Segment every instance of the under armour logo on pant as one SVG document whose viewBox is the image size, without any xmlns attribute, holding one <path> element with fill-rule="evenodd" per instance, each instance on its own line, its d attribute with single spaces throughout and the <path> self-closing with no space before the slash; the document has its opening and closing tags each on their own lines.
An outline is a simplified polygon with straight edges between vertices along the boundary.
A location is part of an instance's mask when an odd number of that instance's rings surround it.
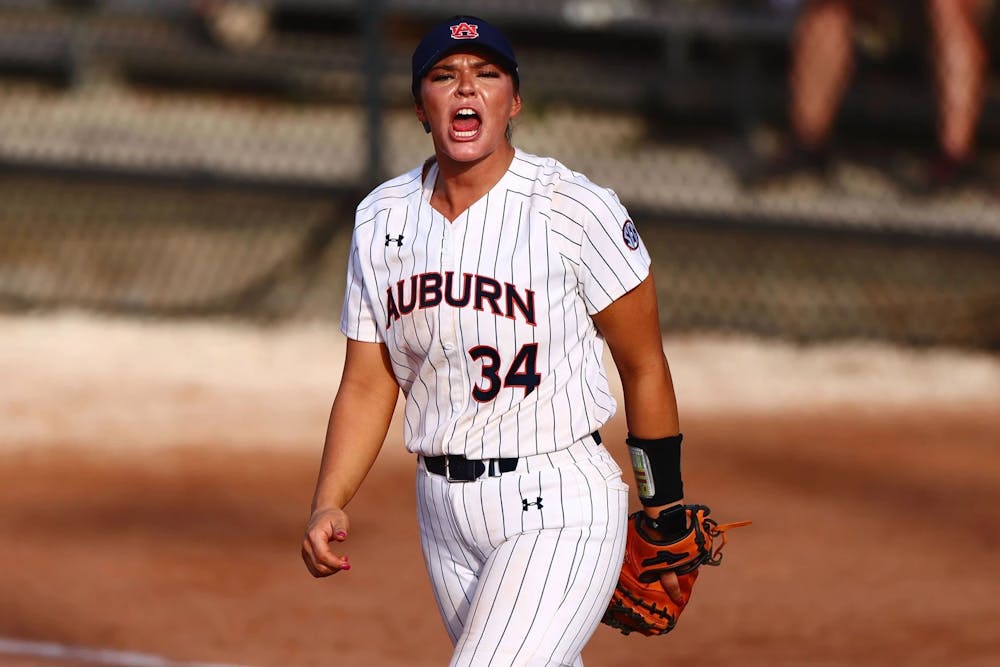
<svg viewBox="0 0 1000 667">
<path fill-rule="evenodd" d="M 542 501 L 542 497 L 536 497 L 536 502 L 530 502 L 526 499 L 522 499 L 523 509 L 526 512 L 530 506 L 536 506 L 540 511 L 543 507 Z"/>
<path fill-rule="evenodd" d="M 396 243 L 399 248 L 403 245 L 403 240 L 404 236 L 402 234 L 397 237 L 391 237 L 388 233 L 385 236 L 385 246 L 388 247 L 390 243 Z"/>
</svg>

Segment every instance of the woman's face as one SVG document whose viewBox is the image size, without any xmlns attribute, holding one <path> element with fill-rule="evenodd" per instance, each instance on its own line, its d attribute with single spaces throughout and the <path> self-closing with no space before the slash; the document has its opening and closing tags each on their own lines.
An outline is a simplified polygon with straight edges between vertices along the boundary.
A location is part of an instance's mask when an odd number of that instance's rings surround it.
<svg viewBox="0 0 1000 667">
<path fill-rule="evenodd" d="M 457 52 L 446 56 L 432 67 L 421 81 L 420 100 L 415 104 L 418 119 L 429 124 L 436 151 L 440 157 L 447 157 L 458 162 L 478 161 L 494 153 L 497 148 L 507 144 L 505 133 L 509 120 L 521 111 L 521 98 L 514 88 L 513 78 L 484 55 L 476 52 Z"/>
</svg>

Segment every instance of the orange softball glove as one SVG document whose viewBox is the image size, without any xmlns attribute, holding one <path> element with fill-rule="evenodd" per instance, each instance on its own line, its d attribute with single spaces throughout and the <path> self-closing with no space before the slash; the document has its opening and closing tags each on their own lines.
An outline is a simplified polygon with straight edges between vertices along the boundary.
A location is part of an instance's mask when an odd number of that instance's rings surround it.
<svg viewBox="0 0 1000 667">
<path fill-rule="evenodd" d="M 665 634 L 673 629 L 681 612 L 686 607 L 701 565 L 719 565 L 721 561 L 721 550 L 726 541 L 725 531 L 732 528 L 748 525 L 749 521 L 721 525 L 708 517 L 711 510 L 705 505 L 684 505 L 679 508 L 685 513 L 686 529 L 684 533 L 662 540 L 655 532 L 655 522 L 642 510 L 630 514 L 624 562 L 616 588 L 602 622 L 621 631 L 625 635 L 635 632 L 648 636 Z M 660 582 L 660 575 L 670 571 L 677 574 L 683 599 L 681 604 L 674 602 L 667 594 Z"/>
</svg>

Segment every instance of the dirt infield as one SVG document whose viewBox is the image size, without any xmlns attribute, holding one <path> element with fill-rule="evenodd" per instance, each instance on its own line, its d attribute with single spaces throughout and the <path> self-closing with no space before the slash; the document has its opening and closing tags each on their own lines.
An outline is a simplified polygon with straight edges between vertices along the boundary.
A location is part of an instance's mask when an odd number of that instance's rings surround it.
<svg viewBox="0 0 1000 667">
<path fill-rule="evenodd" d="M 319 582 L 309 577 L 297 553 L 319 455 L 323 406 L 337 382 L 322 390 L 301 374 L 289 373 L 311 388 L 282 410 L 244 387 L 239 409 L 217 401 L 215 411 L 167 410 L 165 388 L 156 394 L 159 433 L 126 430 L 120 421 L 81 415 L 78 439 L 73 416 L 105 393 L 59 385 L 2 391 L 0 405 L 7 417 L 0 463 L 0 638 L 161 655 L 176 661 L 254 665 L 432 666 L 446 664 L 450 649 L 423 572 L 414 519 L 413 460 L 391 441 L 351 506 L 350 572 Z M 684 424 L 686 484 L 690 500 L 709 503 L 720 520 L 752 519 L 755 525 L 732 533 L 722 568 L 706 570 L 676 631 L 666 638 L 623 637 L 602 625 L 583 656 L 590 667 L 652 665 L 1000 665 L 1000 578 L 995 567 L 1000 517 L 1000 416 L 986 408 L 995 397 L 970 408 L 958 400 L 888 401 L 837 402 L 784 410 L 762 406 L 706 410 L 695 388 Z M 0 368 L 41 383 L 51 356 L 66 361 L 55 342 L 28 365 L 40 349 L 25 338 L 4 347 Z M 235 392 L 232 377 L 217 394 L 184 378 L 177 386 L 205 404 Z M 0 665 L 78 665 L 86 662 L 0 653 Z M 150 407 L 133 392 L 121 391 L 117 410 L 142 415 Z M 615 456 L 623 461 L 622 424 L 616 421 L 603 430 Z M 77 406 L 37 407 L 44 396 L 65 399 L 76 394 Z M 255 428 L 250 415 L 263 413 L 279 423 Z M 687 347 L 671 358 L 683 379 Z M 116 442 L 95 446 L 103 424 Z M 162 428 L 181 415 L 174 441 Z M 28 428 L 29 421 L 58 419 L 60 424 Z M 239 431 L 238 443 L 212 434 Z M 712 365 L 707 359 L 698 373 L 710 377 Z M 126 388 L 136 371 L 121 370 Z M 273 352 L 288 342 L 262 343 Z M 199 344 L 186 339 L 195 358 Z"/>
</svg>

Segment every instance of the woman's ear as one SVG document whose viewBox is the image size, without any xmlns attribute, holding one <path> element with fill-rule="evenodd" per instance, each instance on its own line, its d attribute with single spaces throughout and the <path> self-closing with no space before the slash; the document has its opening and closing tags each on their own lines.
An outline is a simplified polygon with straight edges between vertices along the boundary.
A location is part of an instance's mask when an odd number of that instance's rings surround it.
<svg viewBox="0 0 1000 667">
<path fill-rule="evenodd" d="M 522 101 L 519 92 L 515 92 L 514 94 L 512 110 L 510 116 L 512 119 L 516 116 L 521 112 L 522 106 Z"/>
<path fill-rule="evenodd" d="M 419 100 L 414 100 L 414 106 L 415 114 L 418 120 L 423 126 L 425 132 L 430 133 L 431 129 L 428 121 L 427 116 L 422 104 Z"/>
</svg>

